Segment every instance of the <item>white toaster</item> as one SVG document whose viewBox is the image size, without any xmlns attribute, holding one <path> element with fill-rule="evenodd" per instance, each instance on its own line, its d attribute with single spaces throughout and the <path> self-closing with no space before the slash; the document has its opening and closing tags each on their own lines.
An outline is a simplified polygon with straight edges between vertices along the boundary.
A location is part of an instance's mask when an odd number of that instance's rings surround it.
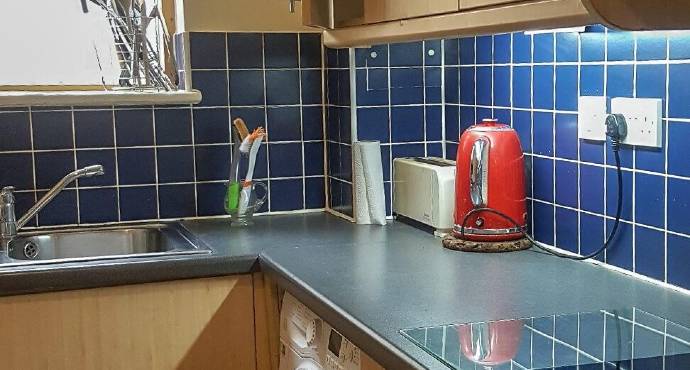
<svg viewBox="0 0 690 370">
<path fill-rule="evenodd" d="M 455 204 L 455 161 L 432 157 L 416 157 L 414 158 L 396 158 L 393 162 L 393 212 L 398 215 L 426 224 L 440 231 L 452 229 Z"/>
</svg>

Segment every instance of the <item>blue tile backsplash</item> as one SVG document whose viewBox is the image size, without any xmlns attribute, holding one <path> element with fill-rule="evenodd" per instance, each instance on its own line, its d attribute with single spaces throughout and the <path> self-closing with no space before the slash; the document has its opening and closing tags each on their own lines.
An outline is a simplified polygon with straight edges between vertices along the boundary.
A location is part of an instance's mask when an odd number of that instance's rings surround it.
<svg viewBox="0 0 690 370">
<path fill-rule="evenodd" d="M 264 124 L 269 134 L 259 153 L 255 177 L 268 183 L 271 195 L 262 212 L 330 208 L 352 217 L 352 142 L 358 140 L 380 140 L 388 215 L 392 215 L 392 160 L 400 156 L 455 156 L 460 133 L 481 118 L 495 117 L 514 126 L 521 140 L 528 170 L 528 209 L 531 217 L 530 230 L 538 240 L 573 252 L 588 253 L 599 247 L 612 227 L 616 190 L 611 146 L 577 139 L 577 96 L 663 98 L 663 149 L 624 147 L 621 152 L 624 174 L 623 225 L 609 252 L 600 258 L 603 262 L 690 290 L 690 160 L 687 140 L 690 136 L 690 33 L 677 32 L 617 32 L 595 24 L 581 33 L 512 33 L 383 45 L 351 49 L 323 49 L 319 34 L 189 33 L 190 61 L 180 80 L 203 92 L 202 103 L 194 106 L 114 107 L 32 107 L 0 110 L 0 184 L 17 186 L 18 212 L 23 212 L 68 170 L 99 162 L 106 167 L 106 176 L 81 180 L 62 194 L 31 223 L 39 226 L 223 215 L 222 201 L 232 145 L 229 128 L 233 119 L 242 116 L 251 128 Z M 176 46 L 183 45 L 183 37 L 175 37 Z"/>
<path fill-rule="evenodd" d="M 197 106 L 106 107 L 42 107 L 8 108 L 0 111 L 0 184 L 17 186 L 18 213 L 22 213 L 63 176 L 78 167 L 99 163 L 105 166 L 105 176 L 79 180 L 56 198 L 31 224 L 39 226 L 82 224 L 224 215 L 223 200 L 231 154 L 230 121 L 241 116 L 251 128 L 261 125 L 267 127 L 268 139 L 259 152 L 255 178 L 268 184 L 270 197 L 261 212 L 270 212 L 325 208 L 325 197 L 321 38 L 319 34 L 191 33 L 189 37 L 192 86 L 203 93 L 203 101 Z M 182 37 L 177 36 L 176 43 L 180 47 Z"/>
<path fill-rule="evenodd" d="M 349 55 L 347 50 L 328 50 L 328 94 L 329 98 L 328 143 L 329 174 L 340 173 L 351 198 L 350 163 L 346 165 L 350 140 L 338 141 L 351 109 L 356 112 L 353 140 L 381 140 L 388 215 L 391 215 L 392 159 L 399 156 L 436 155 L 454 159 L 459 136 L 464 129 L 483 118 L 495 117 L 515 128 L 521 140 L 528 167 L 528 207 L 531 218 L 530 230 L 538 240 L 574 252 L 587 253 L 599 248 L 611 228 L 615 209 L 616 181 L 613 155 L 609 144 L 579 140 L 577 136 L 577 96 L 636 97 L 664 99 L 663 149 L 624 147 L 621 151 L 624 174 L 624 195 L 623 223 L 610 251 L 599 259 L 606 263 L 690 290 L 690 270 L 686 267 L 690 252 L 690 156 L 686 143 L 690 134 L 690 33 L 620 32 L 596 25 L 587 27 L 585 32 L 526 34 L 522 32 L 484 36 L 383 45 L 353 49 L 354 66 L 348 69 L 354 86 L 349 85 L 342 69 Z M 340 94 L 344 83 L 354 90 L 355 102 L 346 101 Z"/>
<path fill-rule="evenodd" d="M 577 96 L 639 97 L 663 99 L 664 132 L 661 149 L 625 147 L 621 150 L 624 190 L 623 224 L 609 251 L 600 259 L 612 265 L 690 290 L 690 269 L 686 268 L 690 250 L 690 184 L 690 154 L 685 143 L 690 136 L 690 62 L 683 53 L 690 45 L 690 34 L 653 32 L 633 33 L 613 31 L 600 26 L 589 26 L 585 33 L 506 34 L 458 39 L 460 55 L 444 62 L 445 74 L 459 71 L 459 101 L 445 101 L 445 109 L 458 107 L 459 121 L 446 120 L 446 132 L 462 131 L 467 123 L 489 116 L 498 117 L 518 130 L 532 183 L 527 190 L 532 222 L 531 229 L 537 240 L 574 252 L 587 253 L 601 245 L 612 226 L 617 192 L 613 154 L 608 144 L 577 140 Z M 448 157 L 455 157 L 457 135 L 447 136 Z M 457 50 L 456 40 L 445 40 L 445 49 Z"/>
</svg>

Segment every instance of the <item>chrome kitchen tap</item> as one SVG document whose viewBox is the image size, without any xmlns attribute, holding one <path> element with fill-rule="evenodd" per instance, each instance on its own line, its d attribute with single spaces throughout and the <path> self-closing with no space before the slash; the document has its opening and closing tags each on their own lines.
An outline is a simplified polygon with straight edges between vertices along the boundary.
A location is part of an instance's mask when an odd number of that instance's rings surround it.
<svg viewBox="0 0 690 370">
<path fill-rule="evenodd" d="M 104 174 L 103 166 L 99 165 L 92 165 L 74 171 L 68 174 L 64 177 L 18 220 L 16 219 L 15 208 L 14 187 L 9 186 L 3 188 L 0 192 L 0 240 L 2 249 L 0 253 L 7 255 L 9 243 L 17 236 L 17 232 L 65 188 L 69 184 L 79 178 L 84 177 L 100 176 Z"/>
</svg>

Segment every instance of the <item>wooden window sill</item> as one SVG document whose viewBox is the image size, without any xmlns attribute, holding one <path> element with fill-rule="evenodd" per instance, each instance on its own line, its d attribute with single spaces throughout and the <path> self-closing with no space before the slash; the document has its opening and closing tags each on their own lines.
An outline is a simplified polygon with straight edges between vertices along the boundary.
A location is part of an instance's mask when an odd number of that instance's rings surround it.
<svg viewBox="0 0 690 370">
<path fill-rule="evenodd" d="M 195 104 L 201 101 L 202 95 L 197 89 L 188 91 L 157 92 L 141 91 L 0 91 L 0 107 L 50 106 L 116 106 L 125 105 L 129 106 L 172 105 L 178 105 Z"/>
</svg>

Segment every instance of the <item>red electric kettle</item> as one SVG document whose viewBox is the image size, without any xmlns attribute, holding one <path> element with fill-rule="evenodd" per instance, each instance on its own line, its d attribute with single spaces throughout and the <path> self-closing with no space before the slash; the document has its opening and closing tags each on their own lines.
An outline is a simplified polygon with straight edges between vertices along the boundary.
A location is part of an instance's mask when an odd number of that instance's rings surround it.
<svg viewBox="0 0 690 370">
<path fill-rule="evenodd" d="M 522 238 L 527 222 L 524 165 L 524 159 L 518 135 L 510 126 L 500 123 L 495 119 L 485 119 L 480 123 L 476 124 L 467 129 L 461 136 L 456 159 L 455 212 L 453 233 L 455 237 L 467 240 L 490 242 L 514 240 Z"/>
</svg>

